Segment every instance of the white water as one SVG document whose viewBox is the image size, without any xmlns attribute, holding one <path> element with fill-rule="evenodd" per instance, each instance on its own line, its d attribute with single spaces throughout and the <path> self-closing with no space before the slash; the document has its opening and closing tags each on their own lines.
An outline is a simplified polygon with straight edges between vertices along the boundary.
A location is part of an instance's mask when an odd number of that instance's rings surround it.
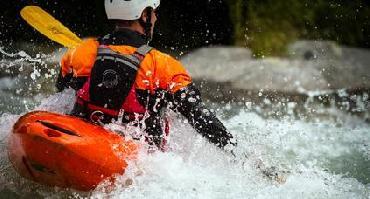
<svg viewBox="0 0 370 199">
<path fill-rule="evenodd" d="M 0 119 L 1 163 L 0 191 L 5 190 L 28 196 L 34 192 L 44 197 L 64 197 L 71 194 L 75 197 L 88 196 L 94 198 L 112 197 L 117 198 L 368 198 L 370 187 L 347 174 L 335 174 L 332 168 L 328 168 L 331 161 L 355 154 L 360 154 L 369 164 L 370 152 L 369 145 L 370 141 L 369 130 L 370 126 L 353 117 L 343 116 L 343 121 L 340 126 L 324 121 L 310 123 L 292 120 L 279 120 L 264 119 L 246 109 L 240 109 L 237 114 L 223 121 L 238 140 L 238 146 L 236 150 L 237 158 L 235 159 L 208 143 L 185 123 L 172 113 L 172 133 L 170 139 L 171 151 L 166 153 L 159 152 L 151 154 L 142 153 L 138 161 L 130 167 L 124 176 L 120 176 L 114 186 L 102 185 L 94 191 L 87 194 L 67 191 L 55 196 L 55 190 L 34 184 L 18 177 L 14 172 L 7 161 L 5 144 L 12 125 L 19 115 L 3 114 Z M 73 102 L 73 92 L 69 90 L 62 93 L 56 94 L 44 99 L 38 109 L 65 113 L 69 111 Z M 258 159 L 268 166 L 276 166 L 281 173 L 286 177 L 286 183 L 280 184 L 264 176 L 256 166 Z M 127 178 L 133 178 L 133 185 L 126 187 L 122 186 Z M 348 166 L 354 166 L 362 162 L 349 162 Z"/>
<path fill-rule="evenodd" d="M 263 118 L 253 111 L 260 109 L 251 104 L 247 106 L 231 104 L 215 104 L 217 114 L 228 128 L 238 138 L 238 145 L 235 150 L 236 158 L 210 144 L 180 118 L 171 112 L 171 122 L 170 151 L 165 153 L 157 152 L 152 154 L 142 153 L 137 161 L 131 164 L 125 175 L 119 176 L 117 182 L 113 185 L 104 183 L 95 190 L 88 193 L 82 193 L 71 190 L 63 190 L 59 188 L 50 188 L 36 184 L 20 177 L 12 168 L 7 158 L 6 143 L 13 124 L 19 117 L 18 113 L 31 111 L 36 103 L 36 109 L 64 113 L 69 112 L 72 107 L 74 98 L 74 92 L 70 90 L 54 94 L 21 95 L 19 100 L 15 97 L 19 89 L 27 90 L 33 85 L 38 85 L 41 77 L 33 79 L 32 74 L 44 74 L 32 72 L 27 73 L 28 79 L 24 84 L 23 79 L 11 78 L 0 78 L 0 96 L 1 107 L 7 108 L 0 117 L 0 198 L 31 198 L 38 197 L 55 198 L 80 197 L 103 198 L 370 198 L 370 126 L 360 118 L 348 115 L 335 109 L 325 110 L 317 110 L 329 112 L 332 117 L 314 119 L 310 122 L 292 119 L 288 116 L 278 120 Z M 265 176 L 261 170 L 257 168 L 262 162 L 265 168 L 275 167 L 280 176 L 284 177 L 285 181 L 280 183 Z M 35 90 L 41 92 L 52 84 L 48 81 Z M 133 179 L 133 184 L 129 186 L 123 186 L 127 179 Z M 30 87 L 27 82 L 36 80 Z M 16 93 L 9 92 L 7 88 Z"/>
</svg>

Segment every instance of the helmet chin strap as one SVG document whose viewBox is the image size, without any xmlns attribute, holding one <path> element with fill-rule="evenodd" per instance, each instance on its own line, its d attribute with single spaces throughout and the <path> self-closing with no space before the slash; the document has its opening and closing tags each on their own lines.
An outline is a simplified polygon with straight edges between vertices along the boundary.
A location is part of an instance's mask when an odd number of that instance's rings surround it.
<svg viewBox="0 0 370 199">
<path fill-rule="evenodd" d="M 139 21 L 140 24 L 144 29 L 145 34 L 146 38 L 148 44 L 152 39 L 151 31 L 153 23 L 152 25 L 151 21 L 152 13 L 153 8 L 149 7 L 144 10 L 147 12 L 147 16 L 145 21 L 140 18 Z"/>
</svg>

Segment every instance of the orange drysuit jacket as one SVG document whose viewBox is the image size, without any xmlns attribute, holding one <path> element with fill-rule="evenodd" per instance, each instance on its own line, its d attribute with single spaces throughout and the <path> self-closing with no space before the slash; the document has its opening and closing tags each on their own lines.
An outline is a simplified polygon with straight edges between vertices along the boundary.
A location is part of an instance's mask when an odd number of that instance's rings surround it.
<svg viewBox="0 0 370 199">
<path fill-rule="evenodd" d="M 157 50 L 153 49 L 144 58 L 137 73 L 136 80 L 134 84 L 136 89 L 145 90 L 150 90 L 152 94 L 156 89 L 167 90 L 173 93 L 186 86 L 192 82 L 191 78 L 180 62 L 168 55 Z M 91 38 L 83 41 L 83 43 L 77 47 L 68 51 L 63 57 L 61 61 L 61 71 L 63 76 L 72 73 L 74 77 L 88 77 L 94 64 L 97 53 L 97 49 L 100 43 L 95 39 Z M 137 48 L 125 45 L 108 45 L 109 48 L 122 54 L 133 54 Z"/>
</svg>

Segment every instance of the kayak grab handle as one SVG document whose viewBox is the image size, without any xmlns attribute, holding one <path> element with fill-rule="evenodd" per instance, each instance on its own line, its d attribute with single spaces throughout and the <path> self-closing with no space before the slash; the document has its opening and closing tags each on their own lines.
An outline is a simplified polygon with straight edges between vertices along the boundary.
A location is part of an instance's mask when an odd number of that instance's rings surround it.
<svg viewBox="0 0 370 199">
<path fill-rule="evenodd" d="M 54 130 L 60 131 L 61 132 L 65 134 L 67 134 L 73 136 L 81 137 L 81 136 L 74 132 L 70 130 L 66 129 L 63 128 L 51 123 L 45 121 L 39 120 L 35 121 L 38 122 L 45 126 Z"/>
</svg>

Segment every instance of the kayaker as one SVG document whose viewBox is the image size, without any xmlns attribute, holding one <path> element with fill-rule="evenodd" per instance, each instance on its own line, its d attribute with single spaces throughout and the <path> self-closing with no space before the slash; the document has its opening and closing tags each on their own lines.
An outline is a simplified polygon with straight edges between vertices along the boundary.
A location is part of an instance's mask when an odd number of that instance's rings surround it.
<svg viewBox="0 0 370 199">
<path fill-rule="evenodd" d="M 235 146 L 236 142 L 226 128 L 214 114 L 204 106 L 199 91 L 194 85 L 191 78 L 180 62 L 170 56 L 147 45 L 153 36 L 153 30 L 156 22 L 160 0 L 105 0 L 105 9 L 108 19 L 115 23 L 115 29 L 112 33 L 99 38 L 86 39 L 81 45 L 68 51 L 63 57 L 61 63 L 61 72 L 58 78 L 56 86 L 60 90 L 70 86 L 78 91 L 74 108 L 71 114 L 96 122 L 109 123 L 113 120 L 125 123 L 138 121 L 138 125 L 142 124 L 147 136 L 148 143 L 158 147 L 163 147 L 165 134 L 163 129 L 165 125 L 161 114 L 164 109 L 168 107 L 183 115 L 199 134 L 205 137 L 212 143 L 223 149 Z"/>
</svg>

